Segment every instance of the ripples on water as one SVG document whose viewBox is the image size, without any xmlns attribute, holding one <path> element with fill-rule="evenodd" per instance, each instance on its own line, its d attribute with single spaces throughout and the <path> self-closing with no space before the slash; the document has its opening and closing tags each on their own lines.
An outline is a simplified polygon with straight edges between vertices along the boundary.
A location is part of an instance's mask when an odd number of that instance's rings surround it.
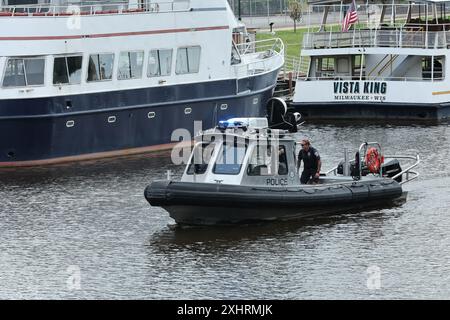
<svg viewBox="0 0 450 320">
<path fill-rule="evenodd" d="M 448 125 L 428 126 L 340 126 L 306 125 L 299 137 L 306 134 L 321 152 L 325 168 L 332 168 L 342 156 L 342 147 L 348 146 L 355 150 L 363 140 L 375 140 L 381 142 L 387 154 L 406 153 L 418 150 L 423 160 L 420 180 L 405 187 L 409 192 L 408 202 L 400 207 L 296 222 L 226 227 L 181 229 L 172 227 L 173 221 L 163 209 L 149 207 L 143 196 L 144 187 L 154 179 L 164 178 L 167 170 L 172 170 L 175 179 L 180 177 L 183 167 L 171 165 L 168 152 L 142 156 L 36 169 L 0 170 L 0 298 L 127 298 L 150 299 L 222 298 L 261 299 L 344 298 L 450 298 L 450 198 L 449 155 L 450 129 Z M 381 289 L 369 291 L 367 268 L 377 266 L 381 272 Z M 79 290 L 70 281 L 79 269 L 81 278 Z"/>
</svg>

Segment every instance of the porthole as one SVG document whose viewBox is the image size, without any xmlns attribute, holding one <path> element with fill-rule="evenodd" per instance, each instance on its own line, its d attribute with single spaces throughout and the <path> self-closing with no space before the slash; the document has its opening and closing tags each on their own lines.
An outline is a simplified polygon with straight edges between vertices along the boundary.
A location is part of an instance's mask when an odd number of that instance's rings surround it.
<svg viewBox="0 0 450 320">
<path fill-rule="evenodd" d="M 188 107 L 186 108 L 185 108 L 184 112 L 186 115 L 191 114 L 192 110 L 192 108 Z"/>
<path fill-rule="evenodd" d="M 259 100 L 258 98 L 254 98 L 253 100 L 253 104 L 255 105 L 258 104 Z"/>
<path fill-rule="evenodd" d="M 221 110 L 227 110 L 228 108 L 228 104 L 222 104 L 220 107 Z"/>
<path fill-rule="evenodd" d="M 66 127 L 69 128 L 74 127 L 75 123 L 75 122 L 74 120 L 70 120 L 66 122 Z"/>
<path fill-rule="evenodd" d="M 149 120 L 150 119 L 155 118 L 156 114 L 155 112 L 149 112 L 148 115 Z"/>
<path fill-rule="evenodd" d="M 108 119 L 108 123 L 115 123 L 116 121 L 116 116 L 109 116 Z"/>
</svg>

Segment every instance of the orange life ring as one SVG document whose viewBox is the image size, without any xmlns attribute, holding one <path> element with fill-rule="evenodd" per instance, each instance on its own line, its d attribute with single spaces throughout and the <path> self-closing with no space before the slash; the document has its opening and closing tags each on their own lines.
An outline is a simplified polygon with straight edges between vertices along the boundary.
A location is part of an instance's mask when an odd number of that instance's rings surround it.
<svg viewBox="0 0 450 320">
<path fill-rule="evenodd" d="M 371 173 L 379 173 L 380 171 L 381 166 L 384 161 L 384 157 L 381 156 L 378 151 L 375 147 L 370 147 L 367 151 L 365 159 L 365 162 L 368 168 Z"/>
</svg>

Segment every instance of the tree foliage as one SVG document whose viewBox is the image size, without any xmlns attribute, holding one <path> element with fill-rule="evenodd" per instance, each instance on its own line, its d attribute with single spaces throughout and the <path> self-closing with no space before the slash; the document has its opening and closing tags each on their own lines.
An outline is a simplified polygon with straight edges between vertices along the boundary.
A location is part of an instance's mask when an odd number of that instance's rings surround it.
<svg viewBox="0 0 450 320">
<path fill-rule="evenodd" d="M 302 18 L 302 6 L 300 2 L 298 1 L 290 1 L 289 4 L 289 14 L 290 18 L 294 21 L 294 32 L 296 32 L 296 28 L 297 22 L 300 22 Z"/>
</svg>

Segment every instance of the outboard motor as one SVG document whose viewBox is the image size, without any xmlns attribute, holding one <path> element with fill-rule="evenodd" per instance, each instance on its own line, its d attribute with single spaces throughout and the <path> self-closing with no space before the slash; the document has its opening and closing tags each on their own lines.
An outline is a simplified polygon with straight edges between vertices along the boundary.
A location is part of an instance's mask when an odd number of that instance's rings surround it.
<svg viewBox="0 0 450 320">
<path fill-rule="evenodd" d="M 283 99 L 276 97 L 269 99 L 266 106 L 268 122 L 271 127 L 275 125 L 280 124 L 284 122 L 284 116 L 286 115 L 287 111 L 287 105 L 286 103 Z"/>
<path fill-rule="evenodd" d="M 289 132 L 297 132 L 297 127 L 300 123 L 301 119 L 301 114 L 297 112 L 292 112 L 288 111 L 287 103 L 282 99 L 278 97 L 274 97 L 269 100 L 267 104 L 267 116 L 269 124 L 269 128 L 274 129 L 289 130 Z"/>
<path fill-rule="evenodd" d="M 396 159 L 389 159 L 391 160 L 385 162 L 382 166 L 381 168 L 382 172 L 382 175 L 390 178 L 393 177 L 402 171 L 399 161 Z M 395 179 L 397 182 L 401 183 L 402 181 L 402 177 L 401 175 Z"/>
</svg>

